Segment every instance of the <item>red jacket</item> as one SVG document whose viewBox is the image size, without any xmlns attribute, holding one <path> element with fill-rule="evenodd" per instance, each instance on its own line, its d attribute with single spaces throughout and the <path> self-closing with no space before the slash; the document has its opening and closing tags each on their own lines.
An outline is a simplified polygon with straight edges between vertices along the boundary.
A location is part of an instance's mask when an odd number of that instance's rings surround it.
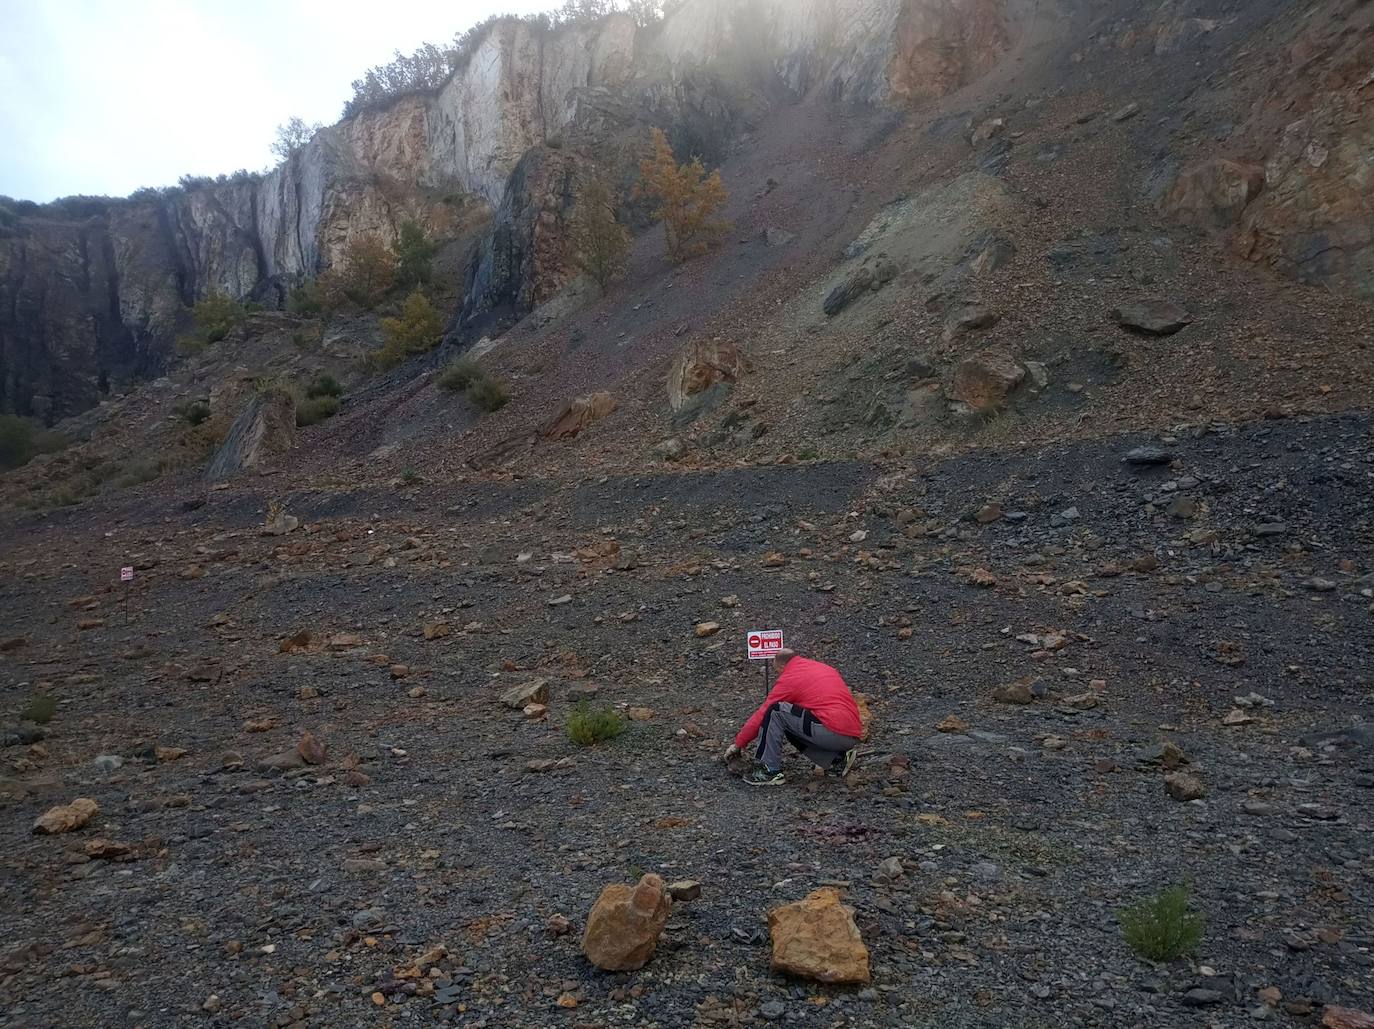
<svg viewBox="0 0 1374 1029">
<path fill-rule="evenodd" d="M 809 710 L 829 730 L 839 735 L 861 738 L 862 725 L 857 705 L 852 694 L 840 675 L 834 668 L 821 662 L 794 656 L 789 660 L 764 702 L 745 724 L 735 739 L 735 745 L 742 749 L 754 742 L 769 707 L 778 702 L 787 702 Z"/>
</svg>

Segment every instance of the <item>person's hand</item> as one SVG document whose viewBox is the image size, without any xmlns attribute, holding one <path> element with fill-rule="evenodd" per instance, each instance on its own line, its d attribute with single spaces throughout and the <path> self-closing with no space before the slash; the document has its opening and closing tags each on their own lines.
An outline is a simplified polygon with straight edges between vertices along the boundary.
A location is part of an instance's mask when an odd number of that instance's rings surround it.
<svg viewBox="0 0 1374 1029">
<path fill-rule="evenodd" d="M 734 758 L 738 756 L 741 752 L 740 748 L 732 742 L 727 748 L 721 758 L 722 762 L 728 764 Z"/>
</svg>

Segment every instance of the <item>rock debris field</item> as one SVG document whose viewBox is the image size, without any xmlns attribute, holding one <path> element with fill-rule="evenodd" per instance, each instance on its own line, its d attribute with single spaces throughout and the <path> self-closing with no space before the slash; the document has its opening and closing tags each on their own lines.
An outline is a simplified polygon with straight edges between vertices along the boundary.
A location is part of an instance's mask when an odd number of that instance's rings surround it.
<svg viewBox="0 0 1374 1029">
<path fill-rule="evenodd" d="M 820 463 L 584 479 L 521 479 L 458 492 L 439 483 L 282 495 L 231 487 L 186 512 L 179 499 L 15 521 L 4 531 L 2 632 L 0 1026 L 368 1025 L 563 1026 L 1351 1026 L 1374 1005 L 1374 718 L 1374 459 L 1369 418 L 1336 416 L 1203 427 L 923 464 Z M 817 775 L 792 754 L 783 789 L 748 789 L 716 757 L 763 694 L 761 671 L 743 660 L 751 628 L 783 628 L 790 647 L 838 666 L 872 711 L 870 738 L 847 780 Z M 1157 965 L 1134 956 L 1116 920 L 1122 907 L 1178 883 L 1205 922 L 1195 954 Z M 583 936 L 615 940 L 621 925 L 658 935 L 639 969 L 602 972 L 583 955 Z M 808 925 L 848 945 L 838 983 L 771 968 L 780 931 L 793 967 L 814 949 Z M 565 723 L 580 702 L 620 710 L 625 732 L 593 747 L 572 744 Z M 594 903 L 608 893 L 605 930 L 586 933 Z"/>
</svg>

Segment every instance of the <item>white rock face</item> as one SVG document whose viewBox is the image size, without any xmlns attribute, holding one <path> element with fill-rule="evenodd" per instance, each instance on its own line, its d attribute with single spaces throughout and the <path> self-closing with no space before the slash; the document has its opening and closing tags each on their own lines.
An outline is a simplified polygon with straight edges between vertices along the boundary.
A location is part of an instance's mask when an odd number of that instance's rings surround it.
<svg viewBox="0 0 1374 1029">
<path fill-rule="evenodd" d="M 430 145 L 438 174 L 485 198 L 492 206 L 498 204 L 510 173 L 528 149 L 565 129 L 575 110 L 574 95 L 578 88 L 619 85 L 628 77 L 634 65 L 635 25 L 628 16 L 616 15 L 594 26 L 576 26 L 550 34 L 523 23 L 504 23 L 495 27 L 473 54 L 466 68 L 443 89 L 432 105 Z"/>
</svg>

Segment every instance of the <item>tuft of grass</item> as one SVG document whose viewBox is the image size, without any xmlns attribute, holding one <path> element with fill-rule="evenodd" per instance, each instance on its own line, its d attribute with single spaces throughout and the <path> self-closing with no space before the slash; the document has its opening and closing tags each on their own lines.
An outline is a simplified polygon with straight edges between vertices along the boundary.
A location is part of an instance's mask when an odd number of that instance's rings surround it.
<svg viewBox="0 0 1374 1029">
<path fill-rule="evenodd" d="M 32 698 L 21 712 L 21 719 L 41 725 L 47 725 L 56 713 L 57 705 L 57 699 L 50 695 L 39 695 Z"/>
<path fill-rule="evenodd" d="M 401 473 L 400 477 L 403 483 L 407 485 L 415 485 L 421 483 L 423 479 L 419 472 L 413 468 L 407 467 Z"/>
<path fill-rule="evenodd" d="M 1201 916 L 1189 910 L 1188 887 L 1180 884 L 1143 899 L 1119 912 L 1118 916 L 1126 943 L 1140 956 L 1155 962 L 1171 961 L 1194 951 L 1201 939 L 1203 924 Z"/>
<path fill-rule="evenodd" d="M 592 708 L 587 701 L 581 701 L 568 716 L 567 729 L 569 739 L 578 746 L 589 746 L 617 738 L 624 730 L 624 722 L 618 712 L 608 706 Z"/>
<path fill-rule="evenodd" d="M 489 377 L 484 377 L 467 388 L 468 399 L 484 413 L 493 413 L 499 410 L 507 404 L 510 398 L 506 388 L 498 381 Z"/>
<path fill-rule="evenodd" d="M 305 396 L 312 399 L 322 397 L 341 397 L 343 390 L 342 386 L 332 375 L 325 373 L 316 377 L 307 387 L 305 391 Z"/>
<path fill-rule="evenodd" d="M 298 427 L 305 427 L 317 424 L 331 418 L 337 411 L 340 405 L 339 397 L 328 395 L 301 398 L 296 404 L 296 423 Z"/>
<path fill-rule="evenodd" d="M 799 461 L 811 461 L 819 459 L 820 455 L 818 450 L 814 447 L 810 446 L 803 446 L 798 451 L 796 456 Z"/>
<path fill-rule="evenodd" d="M 163 459 L 151 458 L 135 462 L 124 469 L 115 480 L 115 485 L 119 488 L 127 488 L 154 480 L 160 477 L 168 465 Z"/>
<path fill-rule="evenodd" d="M 440 387 L 454 392 L 466 390 L 475 383 L 485 378 L 485 374 L 476 361 L 468 358 L 460 357 L 449 363 L 441 374 L 438 381 Z"/>
<path fill-rule="evenodd" d="M 174 410 L 176 415 L 192 426 L 198 426 L 208 420 L 211 414 L 211 409 L 207 400 L 192 400 L 177 406 Z"/>
</svg>

